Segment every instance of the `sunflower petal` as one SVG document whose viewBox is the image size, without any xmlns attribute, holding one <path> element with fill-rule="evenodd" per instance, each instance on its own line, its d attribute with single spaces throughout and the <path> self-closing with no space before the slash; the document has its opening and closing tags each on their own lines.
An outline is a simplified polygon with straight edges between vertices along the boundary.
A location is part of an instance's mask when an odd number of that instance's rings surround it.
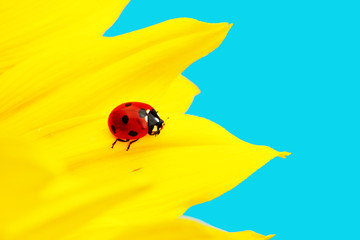
<svg viewBox="0 0 360 240">
<path fill-rule="evenodd" d="M 75 38 L 87 36 L 101 36 L 106 30 L 116 19 L 129 0 L 108 0 L 104 1 L 90 0 L 77 0 L 49 1 L 41 0 L 37 1 L 25 0 L 20 1 L 7 1 L 0 7 L 0 31 L 2 34 L 0 40 L 0 50 L 1 54 L 0 63 L 0 74 L 22 60 L 40 51 L 56 46 L 60 46 L 65 44 Z"/>
<path fill-rule="evenodd" d="M 54 174 L 54 169 L 47 168 L 47 166 L 42 165 L 43 159 L 41 159 L 41 154 L 35 154 L 36 146 L 30 142 L 26 142 L 25 140 L 6 137 L 0 137 L 0 144 L 1 148 L 0 153 L 0 187 L 2 196 L 0 199 L 0 238 L 3 239 L 3 230 L 8 222 L 11 222 L 17 215 L 21 215 L 25 210 L 33 206 L 33 205 L 37 200 L 36 195 L 40 190 L 46 186 L 47 182 L 53 178 Z"/>
<path fill-rule="evenodd" d="M 119 104 L 126 101 L 142 101 L 151 104 L 163 95 L 173 80 L 177 78 L 188 65 L 207 54 L 219 45 L 227 33 L 230 27 L 227 23 L 211 24 L 201 22 L 191 19 L 174 19 L 148 28 L 113 38 L 107 38 L 91 39 L 87 42 L 82 42 L 67 49 L 57 48 L 32 58 L 8 71 L 0 77 L 2 95 L 0 99 L 1 117 L 6 118 L 10 127 L 19 124 L 26 129 L 33 129 L 52 122 L 91 113 L 108 113 Z"/>
<path fill-rule="evenodd" d="M 125 209 L 129 201 L 146 190 L 148 183 L 141 177 L 129 179 L 126 175 L 117 176 L 113 175 L 108 177 L 104 175 L 98 179 L 85 179 L 73 174 L 62 174 L 49 178 L 47 174 L 22 160 L 20 165 L 11 158 L 6 158 L 6 161 L 1 162 L 1 166 L 0 187 L 5 197 L 0 200 L 0 208 L 1 212 L 0 217 L 0 235 L 1 239 L 34 239 L 38 240 L 57 239 L 63 239 L 79 229 L 116 206 Z M 127 212 L 124 214 L 117 215 L 122 219 L 128 218 Z"/>
<path fill-rule="evenodd" d="M 267 240 L 273 237 L 275 235 L 264 236 L 251 231 L 236 232 L 230 233 L 203 223 L 195 219 L 181 218 L 178 219 L 158 222 L 154 222 L 144 225 L 136 225 L 130 226 L 125 229 L 117 226 L 114 226 L 86 231 L 69 238 L 68 240 L 72 239 L 83 240 L 102 239 L 104 240 L 109 239 L 116 240 L 121 239 L 144 240 L 169 240 L 167 239 L 178 240 L 188 239 L 197 240 Z"/>
<path fill-rule="evenodd" d="M 134 182 L 128 181 L 120 185 L 118 182 L 112 184 L 108 182 L 102 185 L 92 182 L 92 185 L 78 191 L 71 191 L 65 188 L 64 195 L 59 195 L 57 191 L 55 195 L 49 194 L 42 194 L 40 199 L 27 210 L 18 215 L 17 218 L 3 225 L 5 235 L 12 239 L 34 239 L 39 240 L 56 239 L 62 239 L 71 234 L 86 226 L 99 216 L 107 212 L 115 206 L 120 206 L 125 209 L 128 202 L 137 196 L 146 187 L 139 182 Z M 127 217 L 129 215 L 123 214 L 118 214 L 118 221 Z M 68 186 L 71 190 L 76 182 L 70 181 Z M 61 187 L 64 187 L 63 183 L 60 183 Z M 146 184 L 144 181 L 142 184 Z M 49 189 L 52 191 L 55 189 Z"/>
<path fill-rule="evenodd" d="M 186 112 L 190 106 L 195 96 L 199 94 L 200 92 L 199 88 L 193 83 L 185 77 L 181 75 L 171 82 L 171 83 L 163 96 L 154 99 L 153 106 L 156 106 L 156 110 L 158 110 L 160 115 L 163 112 L 182 113 Z"/>
<path fill-rule="evenodd" d="M 105 177 L 129 176 L 131 178 L 145 177 L 152 187 L 141 193 L 141 197 L 135 199 L 124 209 L 120 207 L 114 207 L 111 213 L 99 217 L 95 222 L 99 224 L 115 221 L 120 214 L 129 216 L 126 221 L 137 223 L 166 215 L 176 217 L 182 215 L 190 206 L 211 200 L 234 187 L 274 157 L 289 155 L 285 152 L 278 152 L 268 147 L 249 144 L 236 138 L 219 126 L 205 119 L 188 115 L 170 115 L 162 132 L 158 137 L 146 136 L 131 147 L 129 152 L 125 152 L 126 144 L 118 143 L 113 150 L 110 146 L 114 139 L 107 127 L 106 116 L 90 116 L 68 120 L 43 128 L 36 133 L 40 141 L 50 144 L 49 152 L 62 158 L 69 171 L 77 174 L 90 181 L 98 181 Z"/>
</svg>

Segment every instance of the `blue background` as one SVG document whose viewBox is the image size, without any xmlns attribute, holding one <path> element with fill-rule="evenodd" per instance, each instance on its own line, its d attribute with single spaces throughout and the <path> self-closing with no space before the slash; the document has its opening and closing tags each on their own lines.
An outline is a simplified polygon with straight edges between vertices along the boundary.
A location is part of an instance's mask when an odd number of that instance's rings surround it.
<svg viewBox="0 0 360 240">
<path fill-rule="evenodd" d="M 229 22 L 234 24 L 223 44 L 211 54 L 195 63 L 185 71 L 184 75 L 198 85 L 202 92 L 195 100 L 188 113 L 205 117 L 219 124 L 238 137 L 251 143 L 270 146 L 281 151 L 285 150 L 294 153 L 285 160 L 277 157 L 233 190 L 210 202 L 192 207 L 186 214 L 203 220 L 217 227 L 230 231 L 252 230 L 264 234 L 276 234 L 276 240 L 317 239 L 359 239 L 359 182 L 359 95 L 360 65 L 359 37 L 360 9 L 356 1 L 260 1 L 247 1 L 225 0 L 220 1 L 190 0 L 175 1 L 163 0 L 133 0 L 124 11 L 119 20 L 108 32 L 108 36 L 132 31 L 176 17 L 189 17 L 208 22 Z"/>
</svg>

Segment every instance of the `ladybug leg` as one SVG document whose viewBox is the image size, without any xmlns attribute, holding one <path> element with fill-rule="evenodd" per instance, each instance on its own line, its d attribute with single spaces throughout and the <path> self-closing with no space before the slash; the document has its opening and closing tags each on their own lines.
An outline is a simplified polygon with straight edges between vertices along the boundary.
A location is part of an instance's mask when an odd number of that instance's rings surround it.
<svg viewBox="0 0 360 240">
<path fill-rule="evenodd" d="M 114 143 L 113 143 L 111 148 L 113 148 L 117 141 L 123 142 L 127 142 L 130 140 L 126 139 L 128 140 L 116 139 Z"/>
<path fill-rule="evenodd" d="M 131 141 L 128 146 L 126 151 L 128 151 L 132 143 L 133 143 L 139 140 L 140 139 L 136 139 L 136 140 Z"/>
</svg>

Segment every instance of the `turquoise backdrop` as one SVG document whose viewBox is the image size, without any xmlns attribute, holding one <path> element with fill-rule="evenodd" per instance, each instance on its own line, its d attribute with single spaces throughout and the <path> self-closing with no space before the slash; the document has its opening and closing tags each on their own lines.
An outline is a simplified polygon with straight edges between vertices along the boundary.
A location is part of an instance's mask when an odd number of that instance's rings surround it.
<svg viewBox="0 0 360 240">
<path fill-rule="evenodd" d="M 360 14 L 359 1 L 328 1 L 304 0 L 298 1 L 262 0 L 248 1 L 224 0 L 220 1 L 190 0 L 175 1 L 163 0 L 133 0 L 105 36 L 112 36 L 149 26 L 175 17 L 189 17 L 208 22 L 229 22 L 234 24 L 223 44 L 211 54 L 195 63 L 185 71 L 184 75 L 198 85 L 202 92 L 196 99 L 187 113 L 205 117 L 219 124 L 241 139 L 251 143 L 271 146 L 280 151 L 288 151 L 293 153 L 286 160 L 277 157 L 231 191 L 210 202 L 192 207 L 186 214 L 203 220 L 217 227 L 230 231 L 253 230 L 262 234 L 276 234 L 275 240 L 334 239 L 360 239 L 358 232 L 360 223 L 359 196 L 359 143 L 359 95 L 360 65 L 359 36 Z"/>
</svg>

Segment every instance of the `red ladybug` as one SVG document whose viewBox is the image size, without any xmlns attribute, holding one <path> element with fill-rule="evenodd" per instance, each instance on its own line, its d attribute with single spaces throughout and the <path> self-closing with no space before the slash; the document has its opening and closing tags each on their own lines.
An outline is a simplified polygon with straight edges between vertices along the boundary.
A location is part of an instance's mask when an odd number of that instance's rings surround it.
<svg viewBox="0 0 360 240">
<path fill-rule="evenodd" d="M 117 141 L 126 142 L 130 142 L 127 148 L 127 152 L 129 149 L 131 144 L 143 137 L 147 134 L 152 135 L 158 135 L 164 126 L 164 122 L 159 116 L 154 108 L 147 104 L 138 102 L 128 102 L 120 105 L 115 108 L 110 114 L 108 120 L 108 124 L 109 128 L 113 135 L 117 138 L 112 145 L 112 149 Z"/>
</svg>

